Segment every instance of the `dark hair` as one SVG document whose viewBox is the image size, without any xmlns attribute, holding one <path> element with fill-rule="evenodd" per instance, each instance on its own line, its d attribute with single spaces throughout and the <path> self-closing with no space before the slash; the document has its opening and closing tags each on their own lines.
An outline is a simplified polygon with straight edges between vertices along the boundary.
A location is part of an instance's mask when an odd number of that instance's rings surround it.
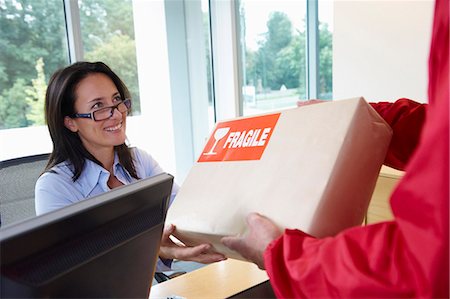
<svg viewBox="0 0 450 299">
<path fill-rule="evenodd" d="M 72 165 L 73 177 L 73 181 L 76 181 L 82 173 L 85 163 L 85 159 L 89 159 L 102 166 L 102 164 L 90 153 L 84 147 L 77 133 L 75 133 L 66 128 L 64 124 L 64 118 L 75 113 L 74 108 L 76 97 L 75 91 L 79 82 L 91 74 L 100 73 L 104 74 L 112 80 L 119 92 L 122 98 L 129 98 L 129 92 L 126 86 L 116 74 L 105 64 L 101 62 L 77 62 L 67 67 L 59 70 L 54 73 L 51 78 L 46 92 L 45 107 L 45 117 L 53 144 L 53 150 L 50 156 L 45 171 L 49 171 L 54 166 L 64 161 L 69 161 Z M 125 143 L 114 147 L 119 156 L 119 161 L 132 177 L 139 179 L 134 165 L 130 150 Z"/>
</svg>

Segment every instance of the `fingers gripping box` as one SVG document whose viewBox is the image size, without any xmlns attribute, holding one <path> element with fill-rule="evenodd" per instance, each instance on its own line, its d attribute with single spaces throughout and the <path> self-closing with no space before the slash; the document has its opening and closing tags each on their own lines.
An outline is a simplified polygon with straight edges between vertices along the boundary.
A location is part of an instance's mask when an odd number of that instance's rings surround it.
<svg viewBox="0 0 450 299">
<path fill-rule="evenodd" d="M 211 243 L 215 250 L 233 258 L 243 259 L 240 255 L 221 245 L 220 238 L 229 235 L 244 235 L 246 230 L 245 218 L 249 212 L 258 212 L 270 218 L 281 228 L 297 228 L 317 237 L 331 236 L 351 226 L 361 225 L 392 135 L 392 129 L 362 97 L 305 106 L 276 113 L 250 117 L 244 117 L 217 123 L 201 155 L 189 173 L 168 213 L 167 223 L 174 223 L 177 228 L 176 237 L 188 245 Z"/>
</svg>

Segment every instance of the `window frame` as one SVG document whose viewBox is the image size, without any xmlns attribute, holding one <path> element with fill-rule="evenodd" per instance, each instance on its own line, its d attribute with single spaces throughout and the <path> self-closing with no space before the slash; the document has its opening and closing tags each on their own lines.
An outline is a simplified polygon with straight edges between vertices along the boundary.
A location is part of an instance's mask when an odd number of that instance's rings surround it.
<svg viewBox="0 0 450 299">
<path fill-rule="evenodd" d="M 212 55 L 214 62 L 213 79 L 216 87 L 214 95 L 216 106 L 216 121 L 242 116 L 243 114 L 242 76 L 243 72 L 242 67 L 242 50 L 239 41 L 240 24 L 239 7 L 238 1 L 230 0 L 210 0 L 211 6 L 212 23 L 211 27 L 213 47 L 213 51 Z M 307 29 L 306 42 L 307 64 L 306 66 L 307 98 L 312 99 L 317 98 L 318 94 L 319 44 L 319 39 L 318 0 L 307 0 L 307 5 L 306 16 L 307 20 L 306 31 Z"/>
</svg>

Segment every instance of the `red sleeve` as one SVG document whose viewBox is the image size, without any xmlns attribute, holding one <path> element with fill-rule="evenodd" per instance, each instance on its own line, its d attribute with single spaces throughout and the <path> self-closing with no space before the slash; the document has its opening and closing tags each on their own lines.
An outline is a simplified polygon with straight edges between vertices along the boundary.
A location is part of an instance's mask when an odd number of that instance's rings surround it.
<svg viewBox="0 0 450 299">
<path fill-rule="evenodd" d="M 305 297 L 318 298 L 340 297 L 344 298 L 383 297 L 449 298 L 449 118 L 449 0 L 436 0 L 434 27 L 430 55 L 429 104 L 427 120 L 418 147 L 406 169 L 406 173 L 390 198 L 394 217 L 393 221 L 348 229 L 333 237 L 316 239 L 297 230 L 287 230 L 281 237 L 270 244 L 264 254 L 265 265 L 274 290 L 278 297 L 291 298 Z"/>
<path fill-rule="evenodd" d="M 393 135 L 386 157 L 384 164 L 391 167 L 401 170 L 403 170 L 416 148 L 418 144 L 425 118 L 427 104 L 421 104 L 406 98 L 402 98 L 393 103 L 389 102 L 369 103 L 391 127 L 393 130 Z"/>
</svg>

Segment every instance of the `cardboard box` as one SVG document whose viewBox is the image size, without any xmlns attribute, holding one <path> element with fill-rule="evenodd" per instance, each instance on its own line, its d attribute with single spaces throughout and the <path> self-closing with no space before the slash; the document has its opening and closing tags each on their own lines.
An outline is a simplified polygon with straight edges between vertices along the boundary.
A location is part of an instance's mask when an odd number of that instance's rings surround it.
<svg viewBox="0 0 450 299">
<path fill-rule="evenodd" d="M 198 160 L 189 173 L 168 213 L 167 222 L 177 225 L 177 238 L 187 244 L 192 245 L 208 242 L 214 246 L 215 250 L 223 253 L 229 257 L 243 259 L 238 253 L 229 250 L 220 243 L 220 238 L 227 235 L 243 235 L 246 229 L 245 218 L 249 212 L 258 212 L 269 217 L 282 228 L 297 228 L 317 237 L 332 236 L 347 228 L 362 224 L 392 133 L 391 128 L 363 98 L 358 98 L 311 105 L 270 114 L 251 117 L 244 117 L 218 123 Z"/>
</svg>

